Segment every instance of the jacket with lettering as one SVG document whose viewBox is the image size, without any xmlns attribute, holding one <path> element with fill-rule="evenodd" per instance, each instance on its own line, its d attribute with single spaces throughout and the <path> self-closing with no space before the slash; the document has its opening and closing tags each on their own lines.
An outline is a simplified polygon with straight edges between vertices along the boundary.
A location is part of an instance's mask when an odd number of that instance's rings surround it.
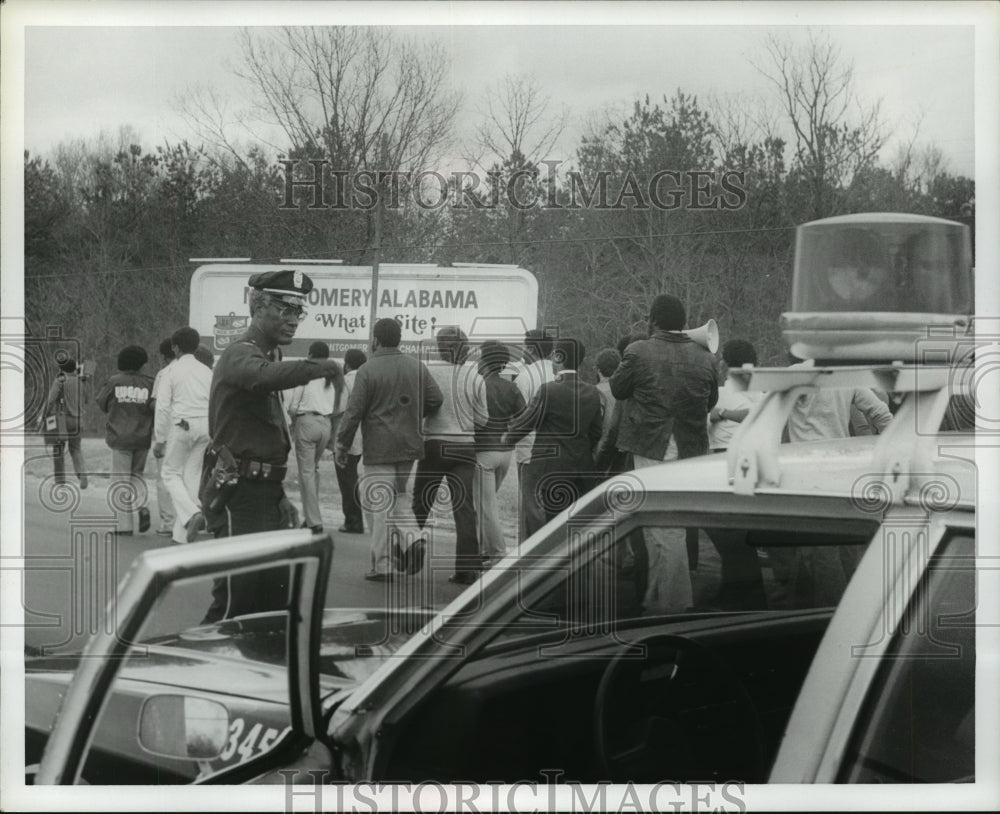
<svg viewBox="0 0 1000 814">
<path fill-rule="evenodd" d="M 139 372 L 119 372 L 109 378 L 98 395 L 97 402 L 101 410 L 107 414 L 106 433 L 106 443 L 110 448 L 128 450 L 148 449 L 151 445 L 154 420 L 154 410 L 152 394 L 154 378 Z"/>
<path fill-rule="evenodd" d="M 611 391 L 615 398 L 624 401 L 617 439 L 617 448 L 646 458 L 662 460 L 672 435 L 675 439 L 680 459 L 708 453 L 707 415 L 718 399 L 718 369 L 714 355 L 681 333 L 656 330 L 650 338 L 632 343 L 626 349 L 621 363 L 610 379 Z"/>
</svg>

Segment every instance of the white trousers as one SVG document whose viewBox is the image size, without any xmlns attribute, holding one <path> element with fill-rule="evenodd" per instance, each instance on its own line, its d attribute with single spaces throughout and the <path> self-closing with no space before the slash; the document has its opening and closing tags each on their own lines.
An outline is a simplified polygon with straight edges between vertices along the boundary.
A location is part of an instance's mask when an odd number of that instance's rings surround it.
<svg viewBox="0 0 1000 814">
<path fill-rule="evenodd" d="M 648 581 L 643 606 L 646 613 L 661 613 L 682 612 L 693 605 L 693 589 L 690 575 L 686 541 L 686 530 L 682 527 L 658 528 L 643 528 L 644 539 L 648 554 Z M 658 465 L 663 462 L 633 454 L 635 469 Z M 664 460 L 671 460 L 671 451 L 676 458 L 676 447 L 669 449 Z"/>
<path fill-rule="evenodd" d="M 494 559 L 506 556 L 506 545 L 500 520 L 497 493 L 510 468 L 512 457 L 512 451 L 488 451 L 476 452 L 477 465 L 474 477 L 474 505 L 479 524 L 479 535 L 481 552 L 484 557 Z"/>
<path fill-rule="evenodd" d="M 175 512 L 172 537 L 175 543 L 186 543 L 186 525 L 194 513 L 200 510 L 197 497 L 205 450 L 210 441 L 208 433 L 208 418 L 185 419 L 190 427 L 186 430 L 174 423 L 168 434 L 161 471 L 162 481 L 170 496 Z"/>
</svg>

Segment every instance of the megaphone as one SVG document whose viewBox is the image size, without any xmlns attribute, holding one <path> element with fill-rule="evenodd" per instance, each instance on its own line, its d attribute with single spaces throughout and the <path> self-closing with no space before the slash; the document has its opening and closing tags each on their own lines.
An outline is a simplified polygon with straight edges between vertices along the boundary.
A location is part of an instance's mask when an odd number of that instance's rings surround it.
<svg viewBox="0 0 1000 814">
<path fill-rule="evenodd" d="M 697 328 L 683 331 L 689 338 L 703 347 L 713 354 L 718 350 L 719 342 L 719 333 L 717 324 L 714 319 L 709 319 L 705 324 Z"/>
</svg>

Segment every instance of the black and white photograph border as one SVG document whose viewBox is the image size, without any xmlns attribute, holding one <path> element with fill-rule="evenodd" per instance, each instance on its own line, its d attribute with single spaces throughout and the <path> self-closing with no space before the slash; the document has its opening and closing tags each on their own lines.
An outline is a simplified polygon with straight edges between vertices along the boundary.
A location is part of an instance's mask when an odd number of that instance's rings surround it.
<svg viewBox="0 0 1000 814">
<path fill-rule="evenodd" d="M 901 173 L 940 170 L 975 181 L 970 211 L 981 228 L 975 231 L 975 312 L 982 325 L 1000 325 L 1000 31 L 1000 6 L 991 2 L 722 3 L 646 2 L 249 2 L 244 0 L 136 2 L 38 2 L 7 0 L 0 9 L 1 185 L 0 312 L 3 322 L 0 461 L 0 811 L 145 810 L 319 810 L 319 805 L 356 810 L 586 810 L 595 788 L 576 796 L 562 786 L 474 787 L 446 786 L 414 791 L 373 787 L 322 794 L 281 786 L 169 787 L 104 787 L 25 786 L 25 569 L 25 462 L 32 454 L 33 372 L 32 354 L 51 355 L 57 348 L 85 359 L 90 349 L 52 324 L 40 335 L 27 332 L 25 174 L 29 155 L 46 160 L 61 142 L 141 144 L 148 152 L 165 143 L 254 138 L 272 146 L 284 137 L 276 124 L 241 129 L 254 114 L 235 94 L 239 27 L 323 26 L 386 27 L 444 49 L 452 66 L 439 77 L 444 94 L 458 106 L 454 122 L 469 148 L 423 155 L 423 178 L 407 189 L 428 216 L 452 215 L 499 194 L 512 209 L 522 208 L 517 186 L 491 187 L 488 169 L 505 146 L 487 126 L 505 76 L 516 76 L 544 113 L 544 126 L 530 132 L 533 161 L 546 173 L 578 170 L 576 148 L 614 104 L 625 113 L 651 105 L 729 105 L 734 138 L 745 128 L 767 126 L 773 112 L 753 104 L 768 82 L 766 57 L 816 38 L 834 45 L 857 92 L 838 124 L 863 141 L 866 116 L 875 111 L 892 134 L 878 143 L 885 165 Z M 672 810 L 995 810 L 1000 807 L 1000 564 L 1000 446 L 994 431 L 976 439 L 977 509 L 976 782 L 956 785 L 750 786 L 699 791 L 697 786 L 669 797 Z M 748 203 L 737 167 L 731 177 L 674 179 L 671 189 L 611 190 L 610 210 L 616 194 L 651 208 L 693 207 L 737 210 Z M 274 202 L 306 207 L 317 188 L 308 181 L 335 167 L 302 166 L 276 146 L 272 162 L 282 165 L 295 196 Z M 995 352 L 977 355 L 981 370 L 976 410 L 990 422 L 1000 415 Z M 600 800 L 604 810 L 650 810 L 649 786 L 610 786 Z M 360 212 L 371 211 L 376 179 L 351 179 L 350 204 Z M 443 196 L 434 184 L 457 173 L 457 186 L 474 177 L 478 195 Z M 157 298 L 169 289 L 153 274 L 127 280 Z M 788 158 L 795 132 L 777 127 Z M 543 191 L 526 210 L 552 204 Z M 191 268 L 182 257 L 183 271 L 164 269 L 179 281 Z M 220 116 L 199 125 L 197 111 Z M 586 285 L 621 284 L 597 276 Z M 767 296 L 790 297 L 771 283 Z M 322 202 L 344 195 L 325 188 Z M 89 336 L 100 336 L 106 327 L 89 325 Z M 773 349 L 770 364 L 786 365 Z M 625 318 L 606 329 L 628 329 Z M 511 263 L 509 254 L 491 262 Z"/>
</svg>

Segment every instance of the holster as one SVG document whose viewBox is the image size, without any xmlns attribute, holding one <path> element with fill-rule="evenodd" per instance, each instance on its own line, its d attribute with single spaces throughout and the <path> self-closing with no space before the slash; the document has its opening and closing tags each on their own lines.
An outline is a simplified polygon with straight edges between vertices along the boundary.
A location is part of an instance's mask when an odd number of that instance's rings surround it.
<svg viewBox="0 0 1000 814">
<path fill-rule="evenodd" d="M 238 484 L 239 476 L 236 460 L 225 445 L 217 447 L 208 446 L 203 461 L 202 475 L 198 494 L 203 512 L 214 515 L 222 512 Z"/>
</svg>

